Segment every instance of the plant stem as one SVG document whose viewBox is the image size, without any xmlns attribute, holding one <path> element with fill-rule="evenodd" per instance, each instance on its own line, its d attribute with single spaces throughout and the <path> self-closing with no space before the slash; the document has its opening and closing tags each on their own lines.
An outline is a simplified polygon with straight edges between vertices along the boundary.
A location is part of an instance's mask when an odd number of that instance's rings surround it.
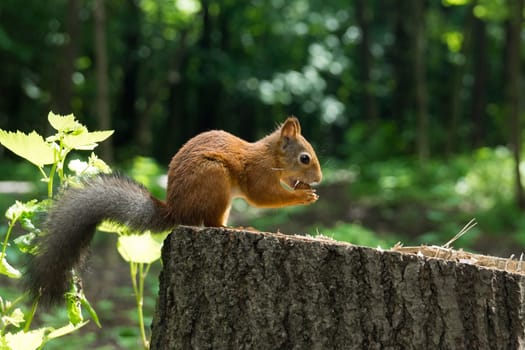
<svg viewBox="0 0 525 350">
<path fill-rule="evenodd" d="M 33 303 L 27 320 L 24 327 L 24 332 L 28 332 L 30 328 L 31 324 L 37 309 L 38 303 L 38 299 L 36 299 Z"/>
<path fill-rule="evenodd" d="M 0 256 L 0 261 L 1 261 L 5 258 L 7 246 L 8 246 L 8 241 L 12 230 L 18 218 L 16 218 L 16 219 L 11 222 L 10 222 L 3 244 L 2 252 Z"/>
<path fill-rule="evenodd" d="M 55 162 L 52 167 L 48 178 L 48 198 L 52 198 L 53 194 L 53 183 L 54 175 L 56 171 L 57 166 L 57 162 Z"/>
<path fill-rule="evenodd" d="M 144 282 L 145 276 L 149 270 L 149 265 L 144 274 L 144 263 L 138 263 L 130 262 L 130 270 L 134 293 L 136 298 L 138 318 L 142 341 L 145 349 L 149 349 L 149 342 L 146 336 L 144 321 L 143 310 L 143 300 Z M 137 266 L 139 270 L 137 276 Z M 138 276 L 138 285 L 137 282 L 137 278 Z"/>
<path fill-rule="evenodd" d="M 139 324 L 141 331 L 141 335 L 145 349 L 149 349 L 149 342 L 146 336 L 144 321 L 143 309 L 144 291 L 144 281 L 145 277 L 144 272 L 144 265 L 143 263 L 139 263 L 139 285 L 140 305 L 138 310 L 139 316 Z"/>
<path fill-rule="evenodd" d="M 42 181 L 48 182 L 48 177 L 43 167 L 38 167 L 39 170 L 42 175 L 43 176 Z"/>
</svg>

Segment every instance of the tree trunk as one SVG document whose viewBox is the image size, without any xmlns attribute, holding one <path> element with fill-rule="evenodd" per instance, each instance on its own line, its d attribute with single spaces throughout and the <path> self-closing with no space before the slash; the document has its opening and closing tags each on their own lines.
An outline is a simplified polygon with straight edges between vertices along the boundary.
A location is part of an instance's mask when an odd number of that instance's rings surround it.
<svg viewBox="0 0 525 350">
<path fill-rule="evenodd" d="M 123 29 L 121 40 L 124 50 L 127 54 L 127 58 L 121 66 L 123 76 L 121 80 L 120 95 L 118 102 L 121 115 L 125 118 L 126 122 L 120 123 L 119 128 L 118 143 L 124 140 L 133 140 L 132 145 L 138 149 L 132 150 L 143 155 L 147 155 L 151 148 L 151 143 L 152 137 L 151 126 L 148 118 L 144 118 L 144 114 L 138 115 L 137 111 L 138 87 L 138 82 L 140 69 L 139 54 L 138 54 L 141 44 L 140 36 L 143 29 L 141 21 L 142 11 L 139 6 L 139 2 L 132 0 L 128 0 L 124 2 L 126 25 Z"/>
<path fill-rule="evenodd" d="M 429 156 L 430 151 L 428 129 L 429 129 L 426 77 L 426 33 L 425 2 L 421 0 L 413 0 L 411 1 L 393 1 L 392 5 L 396 10 L 394 15 L 395 25 L 394 29 L 395 39 L 395 44 L 392 50 L 392 60 L 394 68 L 395 86 L 393 94 L 393 109 L 394 115 L 402 116 L 407 122 L 406 128 L 413 131 L 416 136 L 414 142 L 415 152 L 421 161 L 426 160 Z"/>
<path fill-rule="evenodd" d="M 225 229 L 181 227 L 166 239 L 163 250 L 163 270 L 160 277 L 160 292 L 152 328 L 151 349 L 516 349 L 525 346 L 525 277 L 519 274 L 440 259 L 360 247 L 332 240 Z"/>
<path fill-rule="evenodd" d="M 427 100 L 426 65 L 426 35 L 425 2 L 421 0 L 413 0 L 413 4 L 415 16 L 414 23 L 415 23 L 414 34 L 414 77 L 417 127 L 417 151 L 419 160 L 422 162 L 428 159 L 430 155 L 429 126 L 428 105 Z"/>
<path fill-rule="evenodd" d="M 197 102 L 196 106 L 197 124 L 197 131 L 199 132 L 219 127 L 218 122 L 220 113 L 219 106 L 223 89 L 218 79 L 216 56 L 219 49 L 213 39 L 217 24 L 217 17 L 213 13 L 211 0 L 201 0 L 202 14 L 201 13 L 202 27 L 202 31 L 198 46 L 202 53 L 199 58 L 199 68 L 202 80 L 196 86 Z"/>
<path fill-rule="evenodd" d="M 487 33 L 485 21 L 473 16 L 472 32 L 473 48 L 472 52 L 474 83 L 473 81 L 472 94 L 471 116 L 472 122 L 472 130 L 470 135 L 472 147 L 477 148 L 487 144 L 485 139 L 487 122 L 486 114 L 488 85 L 487 84 L 488 60 L 487 53 Z"/>
<path fill-rule="evenodd" d="M 463 40 L 459 54 L 460 56 L 465 58 L 464 61 L 460 61 L 450 65 L 449 69 L 451 77 L 450 88 L 450 109 L 448 112 L 448 128 L 445 146 L 446 154 L 449 156 L 462 149 L 464 145 L 460 141 L 465 137 L 460 131 L 460 127 L 463 123 L 464 83 L 465 75 L 467 71 L 468 61 L 468 56 L 472 52 L 471 47 L 471 38 L 473 33 L 474 13 L 474 9 L 478 2 L 475 0 L 468 5 L 467 14 L 465 18 L 463 29 Z M 472 54 L 476 54 L 474 51 Z"/>
<path fill-rule="evenodd" d="M 377 127 L 378 119 L 378 111 L 377 104 L 372 86 L 373 84 L 371 77 L 373 57 L 371 53 L 370 25 L 371 11 L 369 4 L 367 0 L 356 0 L 355 5 L 356 19 L 361 31 L 361 41 L 359 47 L 360 67 L 360 77 L 363 88 L 362 92 L 363 96 L 362 100 L 363 102 L 364 117 L 369 124 L 371 129 Z"/>
<path fill-rule="evenodd" d="M 525 209 L 525 195 L 521 179 L 520 165 L 521 159 L 521 135 L 522 131 L 520 97 L 521 86 L 520 51 L 520 43 L 523 6 L 523 0 L 508 0 L 509 16 L 506 27 L 507 31 L 506 40 L 505 60 L 506 64 L 506 98 L 507 110 L 510 120 L 510 143 L 513 151 L 515 179 L 515 191 L 516 201 L 519 208 Z"/>
<path fill-rule="evenodd" d="M 390 15 L 393 21 L 393 31 L 395 42 L 388 54 L 392 65 L 394 80 L 394 89 L 392 93 L 392 115 L 400 119 L 400 124 L 410 124 L 401 128 L 413 128 L 415 134 L 415 128 L 412 127 L 414 118 L 414 62 L 414 56 L 413 52 L 414 48 L 413 41 L 415 21 L 412 4 L 408 1 L 402 1 L 390 0 Z"/>
<path fill-rule="evenodd" d="M 98 129 L 105 130 L 111 129 L 111 121 L 109 99 L 108 59 L 107 58 L 106 35 L 106 25 L 105 0 L 95 0 L 94 8 L 95 52 L 97 90 L 96 101 L 96 110 L 98 125 Z M 100 144 L 100 155 L 107 163 L 112 163 L 113 159 L 113 151 L 111 139 L 109 139 Z"/>
<path fill-rule="evenodd" d="M 74 87 L 72 78 L 75 70 L 75 61 L 77 57 L 80 28 L 79 9 L 80 5 L 78 0 L 69 0 L 67 3 L 65 26 L 66 36 L 66 41 L 60 50 L 60 55 L 58 58 L 60 64 L 57 65 L 56 79 L 53 93 L 52 110 L 58 114 L 69 114 L 73 112 L 72 107 L 73 93 Z"/>
<path fill-rule="evenodd" d="M 167 81 L 169 94 L 168 94 L 166 110 L 169 117 L 166 123 L 166 128 L 169 130 L 172 137 L 165 141 L 165 152 L 161 155 L 169 160 L 173 155 L 173 150 L 179 148 L 184 141 L 189 137 L 184 131 L 188 118 L 185 112 L 187 107 L 187 90 L 188 80 L 182 72 L 187 71 L 188 57 L 188 39 L 190 31 L 189 28 L 180 31 L 180 39 L 176 47 L 170 55 L 170 61 L 169 72 Z M 146 113 L 151 113 L 151 110 L 146 110 Z"/>
</svg>

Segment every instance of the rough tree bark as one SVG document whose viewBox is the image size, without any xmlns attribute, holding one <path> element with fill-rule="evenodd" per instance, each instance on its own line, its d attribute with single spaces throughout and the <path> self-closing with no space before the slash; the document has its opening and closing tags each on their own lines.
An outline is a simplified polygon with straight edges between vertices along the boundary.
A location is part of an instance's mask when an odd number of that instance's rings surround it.
<svg viewBox="0 0 525 350">
<path fill-rule="evenodd" d="M 151 349 L 515 349 L 524 347 L 525 287 L 524 275 L 441 259 L 354 246 L 346 243 L 301 237 L 223 229 L 179 227 L 166 239 L 163 251 L 164 269 L 161 274 L 159 298 L 152 328 Z"/>
</svg>

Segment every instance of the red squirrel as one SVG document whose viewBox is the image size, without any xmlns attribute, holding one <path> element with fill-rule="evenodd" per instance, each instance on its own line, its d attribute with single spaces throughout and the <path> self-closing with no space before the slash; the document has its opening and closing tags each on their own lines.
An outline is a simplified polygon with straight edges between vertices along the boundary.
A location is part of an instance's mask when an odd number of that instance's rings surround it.
<svg viewBox="0 0 525 350">
<path fill-rule="evenodd" d="M 37 241 L 37 254 L 29 261 L 25 276 L 26 285 L 30 295 L 44 305 L 51 305 L 59 302 L 69 287 L 73 269 L 79 266 L 86 255 L 97 226 L 103 219 L 118 222 L 138 231 L 150 230 L 154 232 L 166 231 L 180 225 L 189 225 L 218 227 L 226 225 L 233 197 L 239 197 L 256 207 L 279 207 L 313 203 L 319 198 L 312 186 L 322 180 L 320 164 L 310 143 L 302 136 L 300 122 L 294 117 L 289 117 L 277 130 L 256 142 L 250 143 L 224 131 L 215 130 L 202 133 L 189 140 L 174 156 L 169 165 L 167 195 L 166 202 L 154 198 L 145 187 L 125 176 L 113 174 L 98 175 L 84 180 L 81 187 L 69 187 L 62 190 L 48 212 L 44 225 L 44 233 Z"/>
</svg>

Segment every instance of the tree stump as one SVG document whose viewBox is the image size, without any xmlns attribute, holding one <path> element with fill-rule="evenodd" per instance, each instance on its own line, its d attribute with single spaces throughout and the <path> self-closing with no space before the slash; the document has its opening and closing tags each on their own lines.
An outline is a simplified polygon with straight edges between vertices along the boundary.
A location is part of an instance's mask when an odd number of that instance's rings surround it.
<svg viewBox="0 0 525 350">
<path fill-rule="evenodd" d="M 516 349 L 525 347 L 524 316 L 524 275 L 442 259 L 362 247 L 332 240 L 218 228 L 197 228 L 180 226 L 166 239 L 163 249 L 163 270 L 160 276 L 160 289 L 156 312 L 152 326 L 151 349 L 438 349 Z"/>
</svg>

